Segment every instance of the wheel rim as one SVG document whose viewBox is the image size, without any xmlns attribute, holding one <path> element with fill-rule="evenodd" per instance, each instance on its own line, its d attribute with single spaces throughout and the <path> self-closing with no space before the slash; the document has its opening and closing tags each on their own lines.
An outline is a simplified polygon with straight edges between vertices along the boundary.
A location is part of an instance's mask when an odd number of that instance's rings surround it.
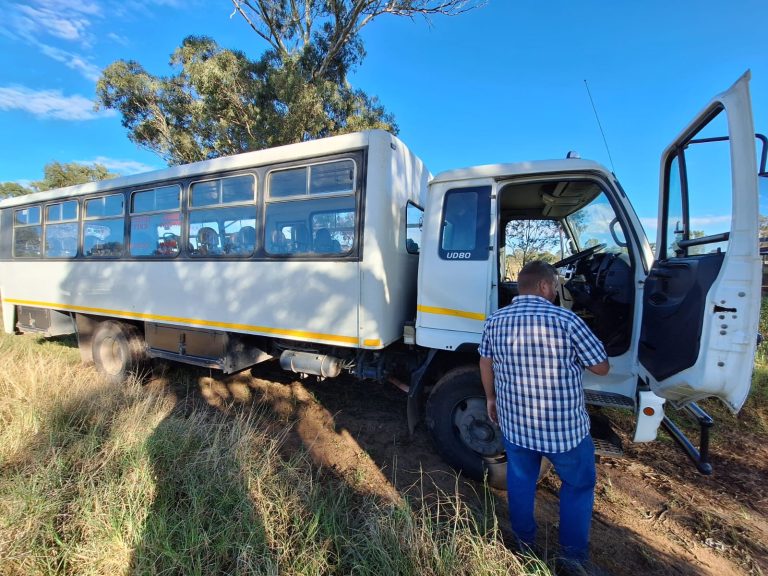
<svg viewBox="0 0 768 576">
<path fill-rule="evenodd" d="M 118 339 L 110 336 L 103 340 L 100 347 L 100 355 L 101 363 L 105 371 L 111 375 L 116 375 L 120 373 L 125 361 L 123 349 Z"/>
<path fill-rule="evenodd" d="M 458 403 L 454 409 L 452 419 L 454 427 L 461 441 L 470 449 L 484 457 L 495 457 L 504 455 L 504 448 L 502 436 L 499 427 L 492 423 L 488 417 L 485 398 L 472 397 L 465 399 Z"/>
</svg>

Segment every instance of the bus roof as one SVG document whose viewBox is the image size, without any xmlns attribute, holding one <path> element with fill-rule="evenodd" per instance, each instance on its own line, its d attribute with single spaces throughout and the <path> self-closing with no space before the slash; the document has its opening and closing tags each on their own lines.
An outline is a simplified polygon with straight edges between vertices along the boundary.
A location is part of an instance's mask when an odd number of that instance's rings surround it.
<svg viewBox="0 0 768 576">
<path fill-rule="evenodd" d="M 396 137 L 383 130 L 370 130 L 314 140 L 191 163 L 139 174 L 132 175 L 7 198 L 0 201 L 0 208 L 51 200 L 113 190 L 123 188 L 132 188 L 172 179 L 187 178 L 225 171 L 243 169 L 282 162 L 307 159 L 319 156 L 363 148 L 376 139 L 396 145 L 403 145 Z"/>
</svg>

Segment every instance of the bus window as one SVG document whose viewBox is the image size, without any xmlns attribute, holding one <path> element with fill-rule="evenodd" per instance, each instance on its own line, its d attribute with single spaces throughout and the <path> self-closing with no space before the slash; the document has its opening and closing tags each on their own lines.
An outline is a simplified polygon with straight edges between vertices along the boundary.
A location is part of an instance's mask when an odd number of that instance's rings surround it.
<svg viewBox="0 0 768 576">
<path fill-rule="evenodd" d="M 74 258 L 77 254 L 77 248 L 79 236 L 78 209 L 78 204 L 76 200 L 64 202 L 46 206 L 45 245 L 45 257 L 52 258 Z"/>
<path fill-rule="evenodd" d="M 350 194 L 354 193 L 355 171 L 355 162 L 350 159 L 328 162 L 290 169 L 273 171 L 269 177 L 269 198 L 283 198 L 297 196 L 335 194 Z"/>
<path fill-rule="evenodd" d="M 273 172 L 270 176 L 269 193 L 270 198 L 277 198 L 306 195 L 307 185 L 308 170 L 305 166 L 304 168 L 293 169 Z"/>
<path fill-rule="evenodd" d="M 302 255 L 351 253 L 355 244 L 356 214 L 355 180 L 356 176 L 356 164 L 351 158 L 299 167 L 273 171 L 269 175 L 265 219 L 265 249 L 269 255 Z"/>
<path fill-rule="evenodd" d="M 355 242 L 355 196 L 341 196 L 335 197 L 275 202 L 268 203 L 266 209 L 265 231 L 266 237 L 265 247 L 268 254 L 276 255 L 291 254 L 312 254 L 351 253 Z"/>
<path fill-rule="evenodd" d="M 412 254 L 419 254 L 420 250 L 423 219 L 423 209 L 415 204 L 409 201 L 406 206 L 406 250 Z"/>
<path fill-rule="evenodd" d="M 180 248 L 181 218 L 180 205 L 180 197 L 181 189 L 177 184 L 133 193 L 131 201 L 130 246 L 130 256 L 149 257 L 173 257 L 179 254 Z"/>
<path fill-rule="evenodd" d="M 14 257 L 41 257 L 41 252 L 40 248 L 42 236 L 41 214 L 41 210 L 39 206 L 29 207 L 15 210 L 14 215 L 14 236 L 13 253 Z"/>
<path fill-rule="evenodd" d="M 192 256 L 202 256 L 251 255 L 255 248 L 255 208 L 251 206 L 221 208 L 190 211 L 189 216 L 189 243 Z"/>
<path fill-rule="evenodd" d="M 190 207 L 201 207 L 222 204 L 245 203 L 253 202 L 255 198 L 255 181 L 253 175 L 243 175 L 193 183 L 191 188 L 190 201 Z"/>
<path fill-rule="evenodd" d="M 119 257 L 123 254 L 124 242 L 124 198 L 122 193 L 94 198 L 85 200 L 83 247 L 83 256 L 88 257 Z"/>
<path fill-rule="evenodd" d="M 353 160 L 341 160 L 343 161 L 331 162 L 310 166 L 310 195 L 325 194 L 348 194 L 354 192 L 354 178 L 355 166 Z"/>
<path fill-rule="evenodd" d="M 254 253 L 256 241 L 256 213 L 254 204 L 255 190 L 255 179 L 251 174 L 193 183 L 191 187 L 188 228 L 190 255 L 194 257 L 249 256 Z M 232 205 L 240 202 L 243 205 Z"/>
</svg>

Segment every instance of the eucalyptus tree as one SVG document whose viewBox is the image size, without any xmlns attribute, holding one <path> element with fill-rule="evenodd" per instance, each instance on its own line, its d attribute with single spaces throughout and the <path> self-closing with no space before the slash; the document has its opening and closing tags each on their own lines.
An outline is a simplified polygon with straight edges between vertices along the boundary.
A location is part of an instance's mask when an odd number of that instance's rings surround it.
<svg viewBox="0 0 768 576">
<path fill-rule="evenodd" d="M 103 165 L 98 163 L 90 164 L 84 164 L 75 162 L 63 163 L 54 161 L 45 165 L 43 179 L 31 182 L 28 187 L 15 182 L 6 182 L 0 183 L 0 199 L 15 196 L 24 195 L 39 191 L 43 191 L 117 177 L 119 174 L 112 173 Z"/>
<path fill-rule="evenodd" d="M 346 76 L 364 61 L 365 51 L 359 32 L 379 16 L 388 15 L 429 18 L 436 15 L 457 15 L 481 4 L 481 0 L 233 0 L 234 13 L 239 14 L 266 44 L 266 50 L 254 61 L 243 52 L 222 48 L 212 38 L 189 36 L 171 56 L 170 65 L 174 72 L 167 76 L 154 76 L 133 60 L 120 60 L 105 68 L 97 85 L 97 107 L 119 110 L 130 140 L 157 153 L 172 165 L 360 130 L 379 128 L 397 133 L 398 128 L 393 117 L 377 99 L 350 85 Z"/>
<path fill-rule="evenodd" d="M 44 166 L 44 176 L 42 180 L 31 182 L 31 186 L 34 191 L 42 191 L 118 177 L 118 174 L 112 173 L 103 165 L 98 163 L 90 164 L 86 164 L 75 162 L 64 163 L 58 162 L 50 162 Z"/>
</svg>

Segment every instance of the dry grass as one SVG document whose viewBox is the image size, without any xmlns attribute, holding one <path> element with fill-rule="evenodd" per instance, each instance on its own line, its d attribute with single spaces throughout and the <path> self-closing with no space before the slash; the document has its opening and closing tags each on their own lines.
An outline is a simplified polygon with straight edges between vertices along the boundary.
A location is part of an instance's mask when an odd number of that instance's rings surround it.
<svg viewBox="0 0 768 576">
<path fill-rule="evenodd" d="M 71 341 L 44 342 L 36 338 L 0 335 L 0 344 L 0 484 L 0 574 L 404 574 L 425 575 L 550 573 L 543 563 L 515 555 L 504 547 L 497 526 L 467 508 L 460 498 L 445 495 L 436 502 L 389 502 L 362 496 L 336 477 L 314 467 L 304 453 L 295 453 L 287 460 L 280 448 L 287 426 L 252 406 L 224 412 L 179 403 L 166 389 L 132 384 L 120 387 L 107 385 L 91 367 L 82 366 Z M 170 378 L 185 378 L 183 370 Z"/>
<path fill-rule="evenodd" d="M 121 387 L 107 385 L 91 367 L 81 365 L 72 339 L 49 340 L 0 334 L 0 570 L 0 574 L 371 574 L 436 575 L 487 574 L 550 574 L 544 563 L 514 554 L 503 546 L 493 510 L 473 510 L 459 497 L 449 493 L 429 500 L 401 500 L 394 503 L 360 493 L 331 471 L 316 468 L 304 452 L 290 453 L 281 447 L 292 423 L 247 404 L 222 411 L 176 397 L 168 391 L 195 387 L 187 370 L 169 371 L 166 386 L 143 386 L 135 382 Z M 750 398 L 736 423 L 756 434 L 768 433 L 768 344 L 759 350 Z M 768 335 L 768 307 L 764 307 L 760 330 Z M 712 531 L 720 537 L 722 530 L 713 524 Z"/>
</svg>

